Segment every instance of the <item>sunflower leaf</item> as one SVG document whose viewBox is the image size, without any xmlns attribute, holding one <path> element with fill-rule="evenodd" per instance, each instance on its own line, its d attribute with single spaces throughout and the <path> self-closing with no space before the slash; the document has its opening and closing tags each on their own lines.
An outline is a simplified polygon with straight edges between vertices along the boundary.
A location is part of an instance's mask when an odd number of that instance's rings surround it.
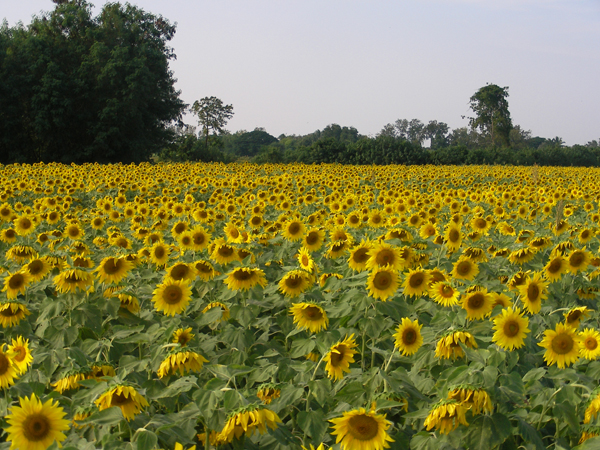
<svg viewBox="0 0 600 450">
<path fill-rule="evenodd" d="M 328 423 L 325 419 L 323 412 L 319 410 L 308 411 L 300 411 L 297 416 L 297 422 L 301 429 L 315 442 L 320 442 L 328 427 Z"/>
</svg>

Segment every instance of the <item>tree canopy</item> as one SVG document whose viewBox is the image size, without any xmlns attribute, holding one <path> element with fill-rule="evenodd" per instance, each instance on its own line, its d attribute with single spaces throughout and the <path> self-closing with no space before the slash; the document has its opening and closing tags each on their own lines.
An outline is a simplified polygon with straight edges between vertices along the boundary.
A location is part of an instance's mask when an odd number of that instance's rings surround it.
<svg viewBox="0 0 600 450">
<path fill-rule="evenodd" d="M 144 160 L 174 138 L 169 123 L 180 121 L 185 106 L 174 87 L 175 80 L 168 62 L 176 57 L 167 43 L 174 37 L 176 27 L 160 16 L 156 16 L 129 4 L 107 3 L 97 17 L 92 16 L 91 4 L 84 0 L 60 0 L 53 11 L 34 18 L 30 25 L 9 27 L 5 20 L 0 30 L 0 157 L 0 162 L 89 162 L 136 162 Z"/>
<path fill-rule="evenodd" d="M 489 134 L 491 139 L 492 145 L 496 145 L 496 140 L 499 140 L 502 145 L 508 145 L 512 123 L 508 106 L 508 87 L 500 87 L 494 84 L 489 84 L 479 89 L 470 99 L 470 107 L 477 116 L 470 119 L 470 124 L 472 128 L 479 128 L 480 130 Z"/>
</svg>

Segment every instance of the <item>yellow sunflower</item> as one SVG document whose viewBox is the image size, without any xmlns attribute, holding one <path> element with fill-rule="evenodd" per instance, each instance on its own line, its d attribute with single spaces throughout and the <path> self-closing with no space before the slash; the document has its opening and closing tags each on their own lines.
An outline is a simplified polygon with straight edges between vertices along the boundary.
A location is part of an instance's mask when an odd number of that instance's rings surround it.
<svg viewBox="0 0 600 450">
<path fill-rule="evenodd" d="M 157 372 L 158 378 L 163 378 L 178 371 L 181 376 L 188 372 L 197 372 L 201 371 L 204 363 L 209 362 L 203 356 L 195 352 L 182 349 L 180 349 L 173 352 L 163 360 Z"/>
<path fill-rule="evenodd" d="M 163 311 L 165 315 L 174 316 L 183 313 L 191 299 L 191 289 L 187 282 L 175 280 L 167 279 L 156 288 L 153 292 L 153 296 L 152 300 L 157 311 Z"/>
<path fill-rule="evenodd" d="M 378 268 L 370 272 L 367 282 L 367 289 L 370 296 L 376 299 L 380 299 L 385 302 L 390 297 L 394 295 L 398 288 L 398 275 L 395 269 L 385 267 L 387 268 Z"/>
<path fill-rule="evenodd" d="M 299 251 L 296 257 L 301 268 L 302 269 L 310 273 L 314 273 L 315 268 L 316 270 L 316 265 L 310 254 L 310 253 L 307 249 L 303 247 Z"/>
<path fill-rule="evenodd" d="M 512 310 L 508 309 L 503 309 L 501 314 L 495 317 L 493 329 L 496 330 L 493 336 L 492 341 L 505 350 L 511 350 L 521 348 L 524 344 L 524 339 L 531 330 L 528 329 L 529 319 L 523 315 L 519 308 L 513 308 Z"/>
<path fill-rule="evenodd" d="M 11 327 L 17 325 L 22 319 L 31 314 L 25 305 L 17 302 L 7 302 L 3 303 L 0 303 L 0 323 L 4 328 Z"/>
<path fill-rule="evenodd" d="M 149 255 L 151 262 L 160 267 L 166 265 L 170 256 L 171 250 L 169 246 L 159 241 L 154 244 L 149 250 Z"/>
<path fill-rule="evenodd" d="M 584 247 L 582 250 L 573 250 L 566 259 L 567 259 L 568 271 L 573 274 L 576 274 L 580 271 L 585 271 L 591 261 L 591 257 Z"/>
<path fill-rule="evenodd" d="M 192 328 L 190 327 L 185 329 L 181 328 L 177 329 L 173 334 L 172 343 L 178 343 L 181 347 L 185 347 L 195 336 L 192 332 Z"/>
<path fill-rule="evenodd" d="M 14 223 L 15 231 L 21 236 L 26 236 L 30 234 L 35 230 L 36 226 L 36 222 L 34 218 L 30 216 L 26 215 L 22 215 L 14 220 L 13 225 Z"/>
<path fill-rule="evenodd" d="M 224 282 L 227 286 L 229 290 L 247 290 L 252 288 L 257 285 L 265 287 L 268 283 L 265 277 L 265 273 L 261 269 L 244 267 L 239 267 L 229 272 Z"/>
<path fill-rule="evenodd" d="M 314 333 L 316 333 L 327 328 L 329 320 L 323 308 L 318 305 L 311 303 L 294 303 L 290 309 L 290 314 L 293 315 L 293 322 L 297 325 L 299 329 L 307 329 Z"/>
<path fill-rule="evenodd" d="M 117 297 L 120 302 L 120 308 L 126 309 L 133 314 L 136 314 L 140 309 L 139 300 L 131 295 L 123 294 L 118 294 Z"/>
<path fill-rule="evenodd" d="M 564 314 L 566 324 L 575 328 L 579 326 L 581 320 L 585 318 L 593 311 L 584 306 L 580 307 L 573 308 Z"/>
<path fill-rule="evenodd" d="M 367 262 L 369 258 L 368 252 L 372 249 L 372 244 L 370 241 L 366 241 L 362 240 L 360 244 L 351 249 L 349 258 L 348 263 L 351 269 L 357 272 L 361 272 L 367 269 Z"/>
<path fill-rule="evenodd" d="M 244 242 L 244 237 L 241 230 L 232 222 L 228 222 L 224 228 L 224 232 L 226 239 L 228 243 L 240 243 Z"/>
<path fill-rule="evenodd" d="M 547 291 L 548 281 L 543 281 L 541 273 L 535 273 L 533 277 L 527 277 L 526 283 L 517 287 L 520 294 L 520 298 L 528 312 L 532 314 L 537 314 L 541 309 L 541 304 L 542 300 L 546 299 L 548 295 Z"/>
<path fill-rule="evenodd" d="M 148 407 L 149 405 L 147 401 L 142 395 L 138 393 L 136 389 L 130 386 L 122 385 L 117 385 L 104 393 L 94 402 L 100 411 L 113 407 L 119 407 L 121 410 L 124 417 L 128 421 L 134 418 L 136 414 L 139 414 L 144 407 Z"/>
<path fill-rule="evenodd" d="M 13 273 L 8 272 L 4 279 L 4 286 L 1 292 L 6 292 L 6 296 L 9 300 L 14 299 L 20 294 L 24 294 L 26 289 L 32 278 L 26 271 L 21 271 Z"/>
<path fill-rule="evenodd" d="M 23 268 L 31 277 L 32 282 L 40 281 L 51 271 L 52 267 L 46 258 L 37 258 L 32 260 Z"/>
<path fill-rule="evenodd" d="M 124 258 L 110 257 L 105 257 L 99 264 L 94 272 L 97 273 L 97 278 L 103 283 L 110 284 L 112 283 L 117 284 L 126 277 L 129 271 L 133 268 L 133 264 Z"/>
<path fill-rule="evenodd" d="M 448 395 L 448 399 L 453 399 L 459 402 L 468 409 L 471 410 L 473 415 L 477 415 L 483 413 L 493 413 L 493 406 L 488 393 L 483 388 L 474 388 L 468 385 L 463 385 L 451 390 Z"/>
<path fill-rule="evenodd" d="M 0 344 L 0 388 L 5 389 L 14 384 L 15 380 L 19 378 L 19 370 L 13 359 L 9 353 L 4 351 L 6 344 Z"/>
<path fill-rule="evenodd" d="M 461 246 L 463 238 L 463 234 L 462 234 L 460 226 L 455 225 L 451 223 L 446 229 L 444 233 L 444 240 L 445 244 L 449 251 L 453 252 L 457 250 Z"/>
<path fill-rule="evenodd" d="M 403 289 L 403 293 L 405 296 L 416 297 L 421 296 L 427 292 L 429 287 L 429 276 L 428 272 L 420 268 L 415 270 L 410 270 L 402 284 Z"/>
<path fill-rule="evenodd" d="M 211 246 L 214 249 L 211 253 L 211 259 L 212 259 L 219 264 L 224 265 L 228 264 L 239 259 L 235 247 L 229 245 L 222 239 L 216 239 Z"/>
<path fill-rule="evenodd" d="M 217 274 L 214 268 L 210 262 L 204 260 L 200 260 L 193 263 L 193 267 L 194 267 L 196 271 L 198 276 L 204 281 L 209 281 L 213 279 Z"/>
<path fill-rule="evenodd" d="M 79 381 L 87 379 L 86 378 L 87 373 L 84 371 L 70 371 L 65 374 L 59 379 L 55 382 L 50 384 L 55 388 L 53 389 L 61 394 L 69 390 L 75 389 L 79 389 L 80 386 Z"/>
<path fill-rule="evenodd" d="M 544 356 L 544 360 L 550 365 L 557 364 L 559 368 L 567 367 L 578 360 L 580 356 L 581 338 L 578 334 L 575 329 L 562 323 L 557 323 L 555 330 L 546 330 L 543 340 L 538 345 L 546 349 Z"/>
<path fill-rule="evenodd" d="M 58 292 L 62 293 L 75 292 L 79 289 L 83 291 L 87 290 L 93 283 L 93 278 L 92 274 L 81 269 L 69 269 L 59 273 L 59 274 L 54 277 L 53 282 Z"/>
<path fill-rule="evenodd" d="M 188 248 L 195 251 L 201 251 L 208 247 L 212 236 L 201 226 L 196 226 L 188 232 L 191 239 Z"/>
<path fill-rule="evenodd" d="M 346 337 L 343 341 L 338 342 L 331 347 L 329 352 L 325 355 L 324 360 L 326 363 L 325 369 L 329 378 L 333 378 L 335 381 L 343 378 L 344 372 L 350 373 L 349 364 L 354 362 L 354 356 L 357 352 L 354 348 L 358 346 L 354 339 L 353 333 L 350 337 Z"/>
<path fill-rule="evenodd" d="M 596 360 L 600 354 L 600 333 L 596 330 L 587 328 L 579 334 L 581 340 L 580 355 L 585 358 L 589 360 Z"/>
<path fill-rule="evenodd" d="M 369 270 L 373 270 L 381 268 L 385 268 L 394 271 L 401 270 L 405 264 L 405 260 L 402 258 L 398 249 L 388 244 L 382 243 L 375 243 L 367 253 L 369 257 L 367 261 L 366 265 Z"/>
<path fill-rule="evenodd" d="M 478 346 L 472 334 L 464 331 L 456 331 L 445 335 L 438 341 L 435 352 L 435 356 L 444 359 L 454 359 L 464 357 L 465 355 L 459 343 L 461 343 L 470 348 L 477 348 Z"/>
<path fill-rule="evenodd" d="M 462 306 L 467 312 L 467 319 L 472 320 L 480 320 L 490 314 L 494 306 L 494 299 L 492 295 L 488 293 L 486 289 L 482 289 L 464 295 L 462 302 Z"/>
<path fill-rule="evenodd" d="M 283 235 L 287 240 L 292 241 L 296 241 L 301 240 L 306 232 L 306 228 L 302 221 L 294 219 L 289 221 L 284 224 L 283 229 Z"/>
<path fill-rule="evenodd" d="M 322 246 L 324 242 L 325 238 L 325 231 L 319 229 L 313 228 L 308 231 L 303 237 L 303 247 L 312 252 L 318 251 Z"/>
<path fill-rule="evenodd" d="M 217 443 L 225 444 L 233 442 L 234 438 L 239 439 L 244 435 L 251 436 L 257 432 L 262 435 L 266 433 L 268 429 L 276 429 L 282 421 L 274 412 L 264 408 L 259 408 L 253 405 L 251 405 L 230 415 L 222 430 L 217 435 Z"/>
<path fill-rule="evenodd" d="M 461 280 L 467 280 L 472 281 L 479 272 L 478 265 L 470 259 L 462 255 L 454 264 L 451 274 L 453 278 Z"/>
<path fill-rule="evenodd" d="M 45 450 L 55 442 L 59 444 L 67 438 L 63 432 L 69 429 L 69 421 L 63 418 L 66 414 L 56 401 L 50 399 L 43 404 L 33 393 L 29 398 L 18 397 L 20 406 L 12 406 L 10 413 L 6 418 L 9 425 L 6 429 L 8 442 L 11 442 L 11 449 L 32 450 Z"/>
<path fill-rule="evenodd" d="M 363 408 L 345 412 L 341 417 L 329 420 L 333 425 L 334 430 L 331 434 L 336 437 L 336 444 L 340 444 L 341 450 L 382 450 L 389 447 L 388 442 L 394 442 L 387 432 L 391 424 L 384 415 L 378 414 L 374 411 L 367 411 Z"/>
<path fill-rule="evenodd" d="M 272 400 L 280 397 L 281 390 L 275 386 L 270 384 L 266 384 L 268 385 L 263 385 L 258 388 L 257 393 L 257 397 L 262 400 L 264 404 L 271 404 Z"/>
<path fill-rule="evenodd" d="M 218 307 L 222 310 L 222 315 L 218 322 L 225 321 L 229 319 L 230 315 L 230 311 L 228 307 L 224 304 L 220 302 L 213 302 L 209 304 L 202 310 L 202 313 L 206 313 L 208 311 L 213 308 Z"/>
<path fill-rule="evenodd" d="M 310 288 L 313 282 L 312 276 L 308 273 L 302 270 L 292 270 L 283 276 L 279 283 L 279 290 L 286 296 L 292 298 L 296 297 Z"/>
<path fill-rule="evenodd" d="M 17 371 L 20 375 L 24 374 L 32 363 L 33 359 L 31 352 L 29 348 L 29 340 L 25 339 L 21 336 L 18 336 L 16 340 L 12 338 L 12 343 L 8 345 L 7 351 L 7 355 L 11 358 L 15 366 Z"/>
<path fill-rule="evenodd" d="M 446 281 L 438 281 L 440 282 L 433 283 L 429 289 L 429 296 L 433 298 L 433 300 L 445 307 L 451 307 L 458 304 L 459 295 L 460 295 L 459 291 L 454 288 L 450 282 Z"/>
<path fill-rule="evenodd" d="M 180 262 L 166 269 L 166 277 L 175 280 L 182 280 L 190 282 L 193 281 L 197 274 L 196 270 L 192 264 L 188 264 Z"/>
<path fill-rule="evenodd" d="M 409 318 L 403 318 L 401 324 L 398 326 L 394 335 L 395 341 L 395 347 L 405 356 L 409 356 L 417 352 L 423 343 L 423 338 L 420 331 L 422 327 L 422 325 L 418 323 L 418 320 L 411 321 Z"/>
<path fill-rule="evenodd" d="M 455 429 L 461 424 L 468 426 L 465 415 L 467 410 L 466 406 L 454 399 L 446 399 L 434 405 L 425 420 L 424 425 L 428 431 L 435 427 L 441 434 L 448 434 Z"/>
</svg>

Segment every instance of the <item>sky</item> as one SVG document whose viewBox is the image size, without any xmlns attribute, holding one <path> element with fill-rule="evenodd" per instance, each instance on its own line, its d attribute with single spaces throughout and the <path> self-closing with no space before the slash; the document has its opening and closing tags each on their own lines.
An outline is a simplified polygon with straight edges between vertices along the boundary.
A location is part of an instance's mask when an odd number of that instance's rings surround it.
<svg viewBox="0 0 600 450">
<path fill-rule="evenodd" d="M 304 135 L 333 123 L 357 128 L 361 134 L 374 136 L 387 124 L 402 119 L 438 120 L 454 128 L 468 126 L 469 98 L 488 83 L 509 88 L 509 107 L 513 124 L 544 138 L 561 137 L 568 146 L 600 139 L 600 0 L 174 0 L 133 0 L 128 2 L 178 25 L 171 44 L 178 58 L 170 63 L 183 101 L 189 104 L 204 97 L 215 96 L 234 107 L 234 115 L 225 128 L 232 132 L 262 127 L 272 135 Z M 1 0 L 0 19 L 6 18 L 11 27 L 19 21 L 29 24 L 33 15 L 54 9 L 51 0 Z M 95 15 L 107 0 L 92 0 Z M 187 115 L 184 121 L 195 125 L 195 116 Z"/>
</svg>

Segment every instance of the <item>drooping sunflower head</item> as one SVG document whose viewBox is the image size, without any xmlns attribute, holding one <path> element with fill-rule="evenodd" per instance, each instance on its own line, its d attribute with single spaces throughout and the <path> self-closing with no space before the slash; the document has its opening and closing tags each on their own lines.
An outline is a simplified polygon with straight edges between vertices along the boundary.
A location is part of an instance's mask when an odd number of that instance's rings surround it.
<svg viewBox="0 0 600 450">
<path fill-rule="evenodd" d="M 454 399 L 447 399 L 439 402 L 433 406 L 425 420 L 424 425 L 428 431 L 434 428 L 442 434 L 448 434 L 455 429 L 461 424 L 467 426 L 468 424 L 465 415 L 468 408 L 460 402 Z"/>
<path fill-rule="evenodd" d="M 265 277 L 265 273 L 260 269 L 256 268 L 242 267 L 238 267 L 230 272 L 224 282 L 227 286 L 229 290 L 237 290 L 241 289 L 246 290 L 250 289 L 257 285 L 264 287 L 267 285 L 267 281 Z"/>
<path fill-rule="evenodd" d="M 581 320 L 588 316 L 592 310 L 584 306 L 580 307 L 573 308 L 564 314 L 566 324 L 575 328 L 579 326 Z"/>
<path fill-rule="evenodd" d="M 214 268 L 210 262 L 204 260 L 200 260 L 193 263 L 193 265 L 196 271 L 198 276 L 204 281 L 209 281 L 216 276 L 216 272 Z"/>
<path fill-rule="evenodd" d="M 104 393 L 94 402 L 98 407 L 100 411 L 113 407 L 118 407 L 122 410 L 123 415 L 128 421 L 134 418 L 136 414 L 139 414 L 143 408 L 149 406 L 147 400 L 132 387 L 124 385 L 117 385 Z"/>
<path fill-rule="evenodd" d="M 26 306 L 20 303 L 16 302 L 8 302 L 4 303 L 0 303 L 0 325 L 5 328 L 14 326 L 18 324 L 23 318 L 30 314 L 30 313 Z"/>
<path fill-rule="evenodd" d="M 436 345 L 435 356 L 444 359 L 454 359 L 464 357 L 465 355 L 459 343 L 461 343 L 470 348 L 477 348 L 478 346 L 472 334 L 464 331 L 453 331 L 441 337 Z"/>
<path fill-rule="evenodd" d="M 230 311 L 228 307 L 224 303 L 218 302 L 212 302 L 207 305 L 202 311 L 202 313 L 205 313 L 210 310 L 218 307 L 221 311 L 221 316 L 218 320 L 219 322 L 226 321 L 229 319 L 230 315 Z"/>
</svg>

